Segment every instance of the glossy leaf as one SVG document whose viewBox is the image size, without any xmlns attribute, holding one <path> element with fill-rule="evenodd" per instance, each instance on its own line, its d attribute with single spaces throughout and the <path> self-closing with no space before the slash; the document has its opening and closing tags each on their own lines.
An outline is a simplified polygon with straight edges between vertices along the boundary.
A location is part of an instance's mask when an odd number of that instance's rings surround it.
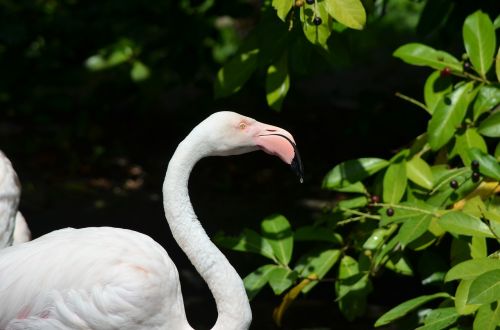
<svg viewBox="0 0 500 330">
<path fill-rule="evenodd" d="M 453 136 L 456 130 L 464 118 L 470 101 L 473 84 L 474 83 L 470 82 L 462 85 L 450 94 L 441 100 L 437 106 L 430 121 L 429 122 L 427 131 L 430 145 L 433 150 L 438 150 L 448 142 Z"/>
<path fill-rule="evenodd" d="M 399 231 L 398 236 L 400 242 L 403 246 L 407 245 L 418 238 L 426 232 L 429 226 L 432 219 L 431 215 L 426 214 L 411 220 L 410 221 L 406 220 L 401 227 Z"/>
<path fill-rule="evenodd" d="M 269 277 L 270 272 L 274 270 L 277 266 L 275 265 L 264 265 L 248 275 L 243 280 L 244 284 L 249 300 L 253 299 L 264 286 L 268 283 Z"/>
<path fill-rule="evenodd" d="M 493 235 L 487 225 L 478 218 L 470 215 L 466 213 L 458 211 L 452 211 L 445 214 L 437 221 L 440 226 L 447 231 L 454 234 L 470 236 L 493 237 Z"/>
<path fill-rule="evenodd" d="M 261 227 L 262 234 L 269 242 L 275 256 L 280 263 L 287 266 L 292 256 L 293 246 L 293 234 L 288 220 L 283 215 L 275 215 L 262 220 Z"/>
<path fill-rule="evenodd" d="M 321 47 L 328 50 L 327 41 L 331 33 L 331 29 L 328 23 L 329 18 L 327 13 L 325 1 L 320 2 L 316 2 L 316 11 L 317 17 L 321 18 L 322 24 L 316 26 L 313 22 L 315 15 L 314 11 L 311 6 L 303 6 L 301 9 L 301 20 L 304 34 L 309 41 L 313 44 Z"/>
<path fill-rule="evenodd" d="M 477 11 L 466 18 L 463 27 L 463 36 L 465 48 L 473 67 L 484 77 L 493 63 L 496 44 L 495 30 L 493 24 L 488 15 L 480 11 Z"/>
<path fill-rule="evenodd" d="M 310 276 L 314 274 L 318 279 L 322 279 L 335 264 L 338 260 L 340 256 L 340 250 L 334 249 L 328 249 L 326 250 L 319 250 L 313 251 L 304 255 L 298 260 L 297 265 L 294 270 L 299 273 L 302 278 Z M 306 293 L 310 291 L 318 282 L 316 281 L 312 281 L 302 288 L 302 292 Z"/>
<path fill-rule="evenodd" d="M 468 303 L 473 304 L 488 304 L 495 301 L 499 300 L 500 296 L 500 269 L 494 269 L 496 270 L 491 270 L 480 275 L 472 282 L 470 287 L 468 299 Z M 496 261 L 500 262 L 500 260 Z"/>
<path fill-rule="evenodd" d="M 500 165 L 498 161 L 492 156 L 483 152 L 476 148 L 471 148 L 468 150 L 470 159 L 476 160 L 480 163 L 479 169 L 480 173 L 495 180 L 500 181 Z"/>
<path fill-rule="evenodd" d="M 429 165 L 424 160 L 417 156 L 413 156 L 410 160 L 406 162 L 406 170 L 408 179 L 420 186 L 429 190 L 433 188 L 433 176 L 432 171 Z"/>
<path fill-rule="evenodd" d="M 456 322 L 459 316 L 457 312 L 454 307 L 443 307 L 445 308 L 440 308 L 432 310 L 426 318 L 425 317 L 424 325 L 415 329 L 416 330 L 437 330 L 444 329 Z"/>
<path fill-rule="evenodd" d="M 439 103 L 443 97 L 447 94 L 452 91 L 452 82 L 450 77 L 443 77 L 439 71 L 434 71 L 427 79 L 424 86 L 424 97 L 425 103 L 430 114 L 432 114 Z"/>
<path fill-rule="evenodd" d="M 447 67 L 454 71 L 461 72 L 462 70 L 462 64 L 453 56 L 446 52 L 437 50 L 431 47 L 418 43 L 410 43 L 400 47 L 394 52 L 393 56 L 400 58 L 407 63 L 419 66 L 427 66 L 439 70 L 441 70 Z"/>
<path fill-rule="evenodd" d="M 336 20 L 346 26 L 353 29 L 362 30 L 366 22 L 366 15 L 365 10 L 360 0 L 324 0 L 328 14 L 332 16 Z"/>
<path fill-rule="evenodd" d="M 391 164 L 388 168 L 384 176 L 383 183 L 383 198 L 384 202 L 394 204 L 399 202 L 405 193 L 407 182 L 406 164 L 406 160 L 400 159 L 399 161 Z"/>
<path fill-rule="evenodd" d="M 360 159 L 349 160 L 335 166 L 332 170 L 328 172 L 323 181 L 323 187 L 334 190 L 337 188 L 349 186 L 359 181 L 363 180 L 379 171 L 387 166 L 389 162 L 383 159 L 377 158 L 358 158 Z"/>
<path fill-rule="evenodd" d="M 384 240 L 387 236 L 388 235 L 393 232 L 393 230 L 386 228 L 379 228 L 375 229 L 364 243 L 362 247 L 366 250 L 375 250 L 379 248 L 384 242 Z"/>
<path fill-rule="evenodd" d="M 497 112 L 492 114 L 481 123 L 478 130 L 482 135 L 490 137 L 500 137 L 500 112 Z M 486 152 L 486 149 L 482 151 Z"/>
<path fill-rule="evenodd" d="M 455 295 L 455 307 L 457 311 L 460 315 L 465 315 L 470 314 L 476 311 L 481 305 L 475 304 L 467 304 L 467 300 L 471 283 L 472 283 L 472 280 L 463 280 L 458 283 Z"/>
<path fill-rule="evenodd" d="M 268 105 L 273 109 L 277 111 L 281 110 L 282 104 L 288 92 L 290 84 L 290 78 L 288 72 L 288 68 L 287 57 L 285 53 L 276 63 L 269 66 L 267 70 L 266 83 L 266 97 Z"/>
<path fill-rule="evenodd" d="M 440 298 L 448 298 L 451 296 L 445 292 L 441 292 L 430 295 L 426 295 L 411 299 L 393 308 L 381 316 L 375 323 L 375 327 L 383 326 L 393 321 L 402 317 L 426 303 L 435 299 Z"/>
<path fill-rule="evenodd" d="M 214 239 L 217 244 L 224 247 L 237 251 L 257 253 L 272 260 L 276 261 L 273 250 L 269 242 L 264 238 L 254 231 L 249 229 L 244 229 L 241 235 L 237 237 L 226 236 L 218 234 Z"/>
<path fill-rule="evenodd" d="M 486 142 L 484 140 L 477 132 L 475 128 L 468 128 L 464 133 L 456 136 L 455 144 L 451 152 L 451 156 L 459 155 L 462 160 L 463 164 L 470 164 L 472 160 L 469 155 L 469 148 L 477 148 L 485 153 L 487 150 Z"/>
<path fill-rule="evenodd" d="M 292 286 L 297 278 L 297 273 L 286 268 L 280 267 L 275 267 L 268 275 L 270 285 L 276 295 L 283 293 L 287 289 Z"/>
<path fill-rule="evenodd" d="M 294 0 L 273 0 L 272 2 L 272 6 L 276 9 L 278 17 L 283 21 L 285 21 L 288 14 L 290 10 L 291 10 L 294 3 Z"/>
<path fill-rule="evenodd" d="M 474 320 L 473 329 L 484 330 L 497 330 L 500 323 L 500 301 L 495 303 L 482 305 L 479 309 Z"/>
<path fill-rule="evenodd" d="M 473 115 L 475 121 L 480 117 L 480 115 L 492 109 L 497 106 L 500 102 L 500 87 L 488 85 L 484 85 L 479 88 L 478 94 L 474 102 L 473 107 Z"/>
</svg>

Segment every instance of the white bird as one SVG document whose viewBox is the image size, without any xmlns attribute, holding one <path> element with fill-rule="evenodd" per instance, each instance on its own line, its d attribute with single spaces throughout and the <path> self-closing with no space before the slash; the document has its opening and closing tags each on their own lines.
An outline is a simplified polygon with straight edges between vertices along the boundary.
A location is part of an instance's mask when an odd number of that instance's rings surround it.
<svg viewBox="0 0 500 330">
<path fill-rule="evenodd" d="M 100 329 L 140 330 L 156 329 L 182 330 L 191 329 L 185 313 L 177 269 L 165 250 L 150 237 L 130 230 L 106 227 L 79 229 L 68 228 L 52 232 L 30 242 L 6 248 L 0 252 L 0 329 L 10 330 L 21 329 L 67 330 L 72 329 Z M 248 329 L 251 321 L 251 311 L 242 280 L 226 258 L 210 240 L 197 218 L 190 202 L 188 191 L 188 180 L 193 166 L 204 156 L 223 156 L 240 154 L 260 149 L 278 156 L 293 167 L 302 178 L 302 167 L 293 138 L 287 131 L 232 112 L 219 112 L 210 116 L 193 129 L 177 148 L 169 163 L 163 186 L 163 198 L 165 214 L 174 238 L 207 283 L 215 299 L 219 316 L 212 330 L 233 330 Z"/>
<path fill-rule="evenodd" d="M 18 210 L 18 206 L 20 198 L 21 190 L 20 184 L 16 173 L 9 159 L 0 150 L 0 248 L 6 247 L 11 245 L 25 242 L 31 240 L 31 234 L 24 218 Z"/>
</svg>

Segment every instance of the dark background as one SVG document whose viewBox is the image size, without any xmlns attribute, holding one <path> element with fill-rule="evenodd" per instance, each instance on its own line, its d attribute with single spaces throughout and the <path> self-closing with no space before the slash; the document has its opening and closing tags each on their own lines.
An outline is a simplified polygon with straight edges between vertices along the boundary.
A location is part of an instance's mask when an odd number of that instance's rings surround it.
<svg viewBox="0 0 500 330">
<path fill-rule="evenodd" d="M 454 11 L 445 17 L 435 17 L 427 31 L 419 21 L 425 1 L 395 0 L 385 2 L 384 13 L 375 13 L 364 32 L 349 31 L 338 36 L 339 45 L 329 61 L 316 54 L 303 72 L 292 72 L 291 89 L 280 114 L 267 108 L 262 74 L 256 73 L 240 92 L 228 98 L 213 100 L 213 80 L 218 69 L 258 21 L 260 1 L 218 1 L 202 13 L 192 11 L 208 1 L 111 0 L 105 1 L 56 0 L 48 1 L 0 0 L 0 147 L 12 161 L 23 185 L 21 208 L 35 237 L 63 227 L 110 226 L 129 228 L 148 234 L 165 247 L 179 269 L 188 317 L 193 327 L 207 330 L 215 320 L 216 310 L 207 288 L 171 237 L 162 209 L 161 186 L 168 161 L 176 146 L 197 123 L 214 111 L 231 110 L 289 130 L 297 142 L 305 166 L 305 182 L 301 185 L 292 172 L 276 158 L 258 152 L 237 157 L 204 159 L 196 167 L 189 183 L 194 209 L 211 237 L 219 230 L 236 235 L 243 227 L 258 228 L 261 219 L 272 213 L 284 213 L 294 226 L 311 223 L 320 212 L 322 203 L 333 201 L 333 195 L 320 189 L 322 178 L 337 162 L 356 157 L 389 157 L 427 128 L 427 113 L 393 96 L 398 91 L 422 100 L 421 85 L 431 71 L 406 65 L 390 55 L 399 45 L 412 41 L 420 41 L 461 55 L 461 25 L 465 16 L 479 7 L 498 14 L 494 1 L 455 1 Z M 348 326 L 338 311 L 334 298 L 334 289 L 326 283 L 296 302 L 285 318 L 285 329 L 368 329 L 382 312 L 412 295 L 413 280 L 386 273 L 384 277 L 376 280 L 366 318 Z M 131 61 L 94 72 L 84 65 L 89 57 L 112 48 L 125 39 L 133 43 L 136 55 L 151 71 L 148 79 L 138 82 L 130 78 Z M 281 301 L 266 288 L 252 303 L 255 329 L 272 329 L 272 309 Z M 264 261 L 257 256 L 223 251 L 243 277 Z M 228 16 L 234 23 L 229 30 L 217 27 L 218 19 Z"/>
</svg>

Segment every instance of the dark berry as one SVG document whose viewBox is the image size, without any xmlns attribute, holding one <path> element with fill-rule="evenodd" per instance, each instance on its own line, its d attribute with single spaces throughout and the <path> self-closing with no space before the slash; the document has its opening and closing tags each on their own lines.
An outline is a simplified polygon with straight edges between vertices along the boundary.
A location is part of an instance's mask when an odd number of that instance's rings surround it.
<svg viewBox="0 0 500 330">
<path fill-rule="evenodd" d="M 472 175 L 472 180 L 473 182 L 477 182 L 479 181 L 481 176 L 479 172 L 473 172 Z"/>
<path fill-rule="evenodd" d="M 480 165 L 478 161 L 477 160 L 473 160 L 471 163 L 471 166 L 473 170 L 477 170 L 479 169 L 479 165 Z"/>
<path fill-rule="evenodd" d="M 463 70 L 466 71 L 470 69 L 471 67 L 471 63 L 469 61 L 465 61 L 463 64 Z"/>
<path fill-rule="evenodd" d="M 310 5 L 314 4 L 315 0 L 306 0 L 306 3 Z"/>
<path fill-rule="evenodd" d="M 322 24 L 322 19 L 319 17 L 315 17 L 313 20 L 314 25 L 318 26 Z"/>
<path fill-rule="evenodd" d="M 456 180 L 452 180 L 451 182 L 450 180 L 450 187 L 454 189 L 457 189 L 459 185 L 457 181 Z"/>
<path fill-rule="evenodd" d="M 391 217 L 391 216 L 395 215 L 393 214 L 395 213 L 393 208 L 388 208 L 386 211 L 387 216 Z"/>
<path fill-rule="evenodd" d="M 444 67 L 446 68 L 442 69 L 440 73 L 441 77 L 445 77 L 450 75 L 451 73 L 451 69 L 448 67 Z"/>
<path fill-rule="evenodd" d="M 370 198 L 371 202 L 374 203 L 379 203 L 380 201 L 380 196 L 376 195 L 372 195 Z"/>
<path fill-rule="evenodd" d="M 295 6 L 298 7 L 302 7 L 304 5 L 304 1 L 302 0 L 296 0 L 295 2 Z"/>
</svg>

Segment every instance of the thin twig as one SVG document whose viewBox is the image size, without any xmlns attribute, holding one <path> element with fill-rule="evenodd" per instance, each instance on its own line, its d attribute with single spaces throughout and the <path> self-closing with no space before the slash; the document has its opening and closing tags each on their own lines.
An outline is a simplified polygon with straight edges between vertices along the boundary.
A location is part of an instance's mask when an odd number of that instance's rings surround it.
<svg viewBox="0 0 500 330">
<path fill-rule="evenodd" d="M 432 114 L 428 108 L 422 103 L 410 97 L 398 92 L 396 92 L 395 95 L 400 98 L 405 100 L 423 109 L 430 114 Z"/>
</svg>

